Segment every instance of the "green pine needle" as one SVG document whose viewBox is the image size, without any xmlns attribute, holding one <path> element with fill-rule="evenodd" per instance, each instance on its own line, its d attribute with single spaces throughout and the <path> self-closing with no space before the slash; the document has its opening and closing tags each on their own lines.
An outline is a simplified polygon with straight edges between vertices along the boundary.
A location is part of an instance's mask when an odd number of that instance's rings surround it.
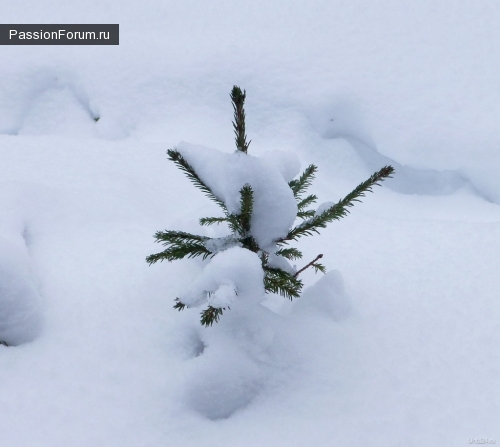
<svg viewBox="0 0 500 447">
<path fill-rule="evenodd" d="M 240 235 L 244 232 L 241 226 L 241 222 L 239 216 L 235 214 L 230 214 L 228 213 L 226 217 L 229 227 L 233 234 L 237 234 Z"/>
<path fill-rule="evenodd" d="M 216 308 L 212 306 L 209 306 L 208 308 L 201 312 L 201 317 L 200 321 L 202 325 L 206 327 L 211 326 L 214 324 L 212 323 L 217 323 L 222 315 L 225 308 Z"/>
<path fill-rule="evenodd" d="M 283 248 L 277 251 L 276 250 L 276 255 L 281 256 L 289 260 L 294 260 L 302 258 L 302 254 L 298 249 L 291 247 L 287 248 Z"/>
<path fill-rule="evenodd" d="M 316 274 L 319 270 L 320 271 L 325 274 L 326 272 L 326 267 L 323 265 L 319 263 L 315 263 L 311 265 L 314 267 Z"/>
<path fill-rule="evenodd" d="M 174 260 L 182 259 L 186 257 L 190 258 L 200 256 L 204 259 L 213 254 L 211 251 L 207 249 L 204 243 L 210 239 L 210 238 L 180 231 L 170 231 L 168 230 L 163 232 L 158 231 L 155 235 L 156 242 L 168 247 L 167 249 L 159 253 L 153 254 L 147 257 L 146 260 L 150 265 L 160 261 L 166 260 L 170 262 Z"/>
<path fill-rule="evenodd" d="M 181 302 L 179 298 L 176 298 L 175 301 L 175 305 L 172 307 L 175 309 L 179 311 L 180 311 L 184 310 L 187 306 L 183 303 Z"/>
<path fill-rule="evenodd" d="M 314 216 L 291 229 L 286 237 L 279 240 L 278 242 L 287 243 L 287 241 L 296 240 L 303 236 L 309 236 L 315 233 L 319 233 L 319 228 L 325 228 L 327 224 L 334 220 L 338 220 L 346 216 L 349 212 L 347 208 L 353 206 L 355 201 L 360 202 L 359 197 L 364 197 L 366 192 L 372 192 L 372 187 L 379 184 L 386 178 L 390 178 L 395 169 L 391 166 L 386 166 L 379 171 L 375 173 L 367 180 L 359 185 L 350 193 L 346 197 L 319 214 L 315 214 Z"/>
<path fill-rule="evenodd" d="M 207 217 L 205 218 L 200 218 L 199 223 L 202 226 L 207 226 L 215 224 L 219 224 L 225 222 L 227 222 L 227 218 L 225 217 Z"/>
<path fill-rule="evenodd" d="M 201 236 L 179 231 L 166 230 L 162 232 L 160 231 L 156 232 L 154 236 L 156 240 L 156 242 L 161 243 L 165 246 L 171 244 L 181 244 L 195 242 L 203 242 L 208 240 L 209 238 L 205 236 Z"/>
<path fill-rule="evenodd" d="M 252 216 L 254 199 L 253 196 L 253 189 L 249 184 L 245 184 L 240 191 L 240 215 L 241 229 L 244 234 L 250 233 L 250 224 Z"/>
<path fill-rule="evenodd" d="M 291 300 L 299 297 L 303 286 L 303 282 L 294 276 L 278 268 L 272 268 L 265 265 L 263 268 L 265 272 L 264 283 L 265 291 L 268 293 L 277 293 Z"/>
<path fill-rule="evenodd" d="M 237 150 L 246 153 L 248 149 L 250 142 L 247 143 L 246 139 L 245 128 L 245 117 L 244 104 L 246 96 L 246 91 L 242 92 L 240 88 L 235 85 L 232 90 L 230 95 L 232 102 L 234 113 L 234 120 L 233 124 L 234 132 L 236 137 L 235 139 Z"/>
<path fill-rule="evenodd" d="M 173 245 L 165 250 L 161 252 L 149 256 L 145 259 L 150 265 L 155 263 L 159 261 L 161 262 L 165 260 L 169 261 L 169 262 L 182 259 L 186 257 L 191 258 L 202 256 L 203 260 L 214 254 L 203 245 L 194 243 L 187 243 L 185 244 L 177 245 Z"/>
<path fill-rule="evenodd" d="M 373 192 L 371 188 L 374 186 L 380 186 L 380 182 L 388 178 L 392 178 L 392 174 L 394 173 L 394 168 L 391 166 L 385 166 L 377 172 L 372 175 L 369 179 L 359 185 L 340 202 L 338 203 L 345 207 L 349 207 L 353 206 L 355 201 L 360 202 L 359 197 L 364 197 L 366 192 Z"/>
<path fill-rule="evenodd" d="M 301 196 L 307 189 L 312 183 L 315 177 L 315 173 L 317 172 L 317 167 L 311 163 L 305 170 L 301 176 L 297 179 L 290 181 L 289 185 L 296 199 L 300 199 Z"/>
<path fill-rule="evenodd" d="M 309 210 L 305 211 L 298 211 L 297 213 L 297 217 L 303 219 L 307 219 L 311 218 L 315 215 L 315 211 L 313 210 Z"/>
<path fill-rule="evenodd" d="M 227 209 L 225 203 L 215 195 L 212 191 L 200 178 L 194 169 L 187 161 L 178 150 L 170 149 L 167 152 L 169 159 L 175 163 L 186 175 L 196 187 L 202 191 L 208 197 L 218 205 L 227 213 Z"/>
<path fill-rule="evenodd" d="M 298 202 L 297 205 L 298 210 L 301 211 L 307 206 L 314 204 L 317 200 L 317 196 L 313 194 L 314 195 L 310 195 L 303 199 Z"/>
</svg>

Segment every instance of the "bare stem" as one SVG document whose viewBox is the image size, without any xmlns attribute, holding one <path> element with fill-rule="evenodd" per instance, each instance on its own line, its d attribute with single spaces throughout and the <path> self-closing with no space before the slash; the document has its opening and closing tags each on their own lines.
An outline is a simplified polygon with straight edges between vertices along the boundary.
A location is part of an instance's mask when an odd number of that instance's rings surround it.
<svg viewBox="0 0 500 447">
<path fill-rule="evenodd" d="M 294 275 L 294 277 L 296 277 L 302 272 L 308 268 L 314 265 L 314 263 L 323 257 L 323 254 L 319 254 L 314 260 L 310 262 L 305 266 L 301 269 L 297 271 Z"/>
</svg>

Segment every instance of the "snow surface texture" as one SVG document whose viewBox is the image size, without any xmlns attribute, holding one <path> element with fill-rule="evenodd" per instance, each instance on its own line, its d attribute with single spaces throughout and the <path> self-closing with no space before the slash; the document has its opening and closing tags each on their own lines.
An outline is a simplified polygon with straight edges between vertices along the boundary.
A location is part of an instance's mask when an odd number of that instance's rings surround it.
<svg viewBox="0 0 500 447">
<path fill-rule="evenodd" d="M 51 46 L 2 47 L 0 95 L 0 242 L 1 281 L 0 322 L 17 320 L 17 346 L 0 346 L 0 445 L 21 447 L 254 446 L 461 446 L 474 437 L 500 440 L 499 265 L 500 241 L 500 91 L 498 87 L 500 26 L 499 2 L 414 1 L 232 2 L 191 0 L 128 2 L 88 0 L 84 3 L 41 0 L 26 6 L 21 2 L 3 2 L 3 23 L 120 23 L 119 47 Z M 198 310 L 175 312 L 172 301 L 203 272 L 205 264 L 198 260 L 148 266 L 143 259 L 157 249 L 151 236 L 160 228 L 201 232 L 196 219 L 219 212 L 168 160 L 165 152 L 183 140 L 232 153 L 234 149 L 229 93 L 234 83 L 247 90 L 247 135 L 252 141 L 248 153 L 263 160 L 265 151 L 297 152 L 303 167 L 315 162 L 320 169 L 313 189 L 321 201 L 337 201 L 384 163 L 395 164 L 397 175 L 351 210 L 351 215 L 301 243 L 305 263 L 321 252 L 329 273 L 322 278 L 307 270 L 302 276 L 308 288 L 294 304 L 273 295 L 250 313 L 230 310 L 214 328 L 200 328 Z M 228 228 L 204 228 L 209 237 L 224 237 Z M 220 299 L 231 299 L 229 282 L 220 290 Z M 282 166 L 282 179 L 296 167 Z"/>
<path fill-rule="evenodd" d="M 13 346 L 31 341 L 39 334 L 41 323 L 40 298 L 36 286 L 36 282 L 29 268 L 30 260 L 25 245 L 16 240 L 12 235 L 8 240 L 0 238 L 0 317 L 0 340 Z"/>
<path fill-rule="evenodd" d="M 316 117 L 313 122 L 322 137 L 326 139 L 337 139 L 342 138 L 349 142 L 366 165 L 370 171 L 377 170 L 380 166 L 392 165 L 398 174 L 393 180 L 387 184 L 389 188 L 404 194 L 427 194 L 431 195 L 450 194 L 461 188 L 467 187 L 475 192 L 479 192 L 465 175 L 452 170 L 439 171 L 434 169 L 417 169 L 413 167 L 404 165 L 390 158 L 379 153 L 375 144 L 369 134 L 365 133 L 359 114 L 352 104 L 340 103 L 329 109 L 316 111 Z"/>
</svg>

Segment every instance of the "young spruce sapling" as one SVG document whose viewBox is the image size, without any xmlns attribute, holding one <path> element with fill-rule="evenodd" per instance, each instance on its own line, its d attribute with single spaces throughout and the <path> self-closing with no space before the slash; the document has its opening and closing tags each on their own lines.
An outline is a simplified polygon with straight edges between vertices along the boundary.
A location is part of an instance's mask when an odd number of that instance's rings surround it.
<svg viewBox="0 0 500 447">
<path fill-rule="evenodd" d="M 269 253 L 269 247 L 260 247 L 252 230 L 252 216 L 254 205 L 254 190 L 251 184 L 242 184 L 239 193 L 239 210 L 232 213 L 222 198 L 216 195 L 210 186 L 200 176 L 179 150 L 169 148 L 167 152 L 169 159 L 175 163 L 195 186 L 220 207 L 223 216 L 200 218 L 199 223 L 203 226 L 226 223 L 232 233 L 221 240 L 180 231 L 167 230 L 157 232 L 154 236 L 157 242 L 165 246 L 165 250 L 147 257 L 146 261 L 150 264 L 165 260 L 170 261 L 201 256 L 204 259 L 215 256 L 219 252 L 234 246 L 238 246 L 254 252 L 259 256 L 264 274 L 264 288 L 267 293 L 277 293 L 289 299 L 299 298 L 304 284 L 299 277 L 300 273 L 311 267 L 317 271 L 326 272 L 325 266 L 318 261 L 324 256 L 319 253 L 316 258 L 297 270 L 291 272 L 270 264 L 270 254 L 291 261 L 302 258 L 302 252 L 289 245 L 301 237 L 312 235 L 331 222 L 345 217 L 349 212 L 349 208 L 375 186 L 385 179 L 390 178 L 394 170 L 392 166 L 385 166 L 355 188 L 341 200 L 321 211 L 309 208 L 318 200 L 316 195 L 306 193 L 317 173 L 317 166 L 310 164 L 299 177 L 290 181 L 288 185 L 296 201 L 297 211 L 296 217 L 302 221 L 288 229 L 288 233 L 274 241 L 274 253 Z M 233 124 L 237 151 L 246 155 L 250 144 L 246 136 L 244 103 L 247 93 L 234 85 L 230 95 L 234 112 L 234 120 Z M 201 314 L 201 325 L 209 326 L 218 321 L 226 308 L 209 305 Z M 174 308 L 182 310 L 187 306 L 181 298 L 176 298 Z"/>
</svg>

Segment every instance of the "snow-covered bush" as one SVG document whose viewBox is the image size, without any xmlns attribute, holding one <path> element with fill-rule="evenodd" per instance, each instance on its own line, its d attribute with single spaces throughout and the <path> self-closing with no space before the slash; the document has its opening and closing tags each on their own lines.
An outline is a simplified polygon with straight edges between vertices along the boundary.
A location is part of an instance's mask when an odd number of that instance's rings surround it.
<svg viewBox="0 0 500 447">
<path fill-rule="evenodd" d="M 246 92 L 234 85 L 231 96 L 234 112 L 234 126 L 237 150 L 231 154 L 182 143 L 175 149 L 168 150 L 168 156 L 204 194 L 222 209 L 223 216 L 200 218 L 200 225 L 204 226 L 223 223 L 228 225 L 231 233 L 221 238 L 213 238 L 172 230 L 160 231 L 155 234 L 156 241 L 167 247 L 164 251 L 148 256 L 146 260 L 150 264 L 165 260 L 169 261 L 200 256 L 204 259 L 213 258 L 199 277 L 181 297 L 176 298 L 175 308 L 181 310 L 187 307 L 207 305 L 201 314 L 201 325 L 212 325 L 237 298 L 260 300 L 265 293 L 277 293 L 290 299 L 299 297 L 304 283 L 297 277 L 301 272 L 310 267 L 325 273 L 325 267 L 318 262 L 322 254 L 298 270 L 288 262 L 302 258 L 302 252 L 288 245 L 303 236 L 310 236 L 331 222 L 346 216 L 349 207 L 375 185 L 393 173 L 392 166 L 386 166 L 359 185 L 338 203 L 328 202 L 321 205 L 315 210 L 310 208 L 318 199 L 315 195 L 306 193 L 318 170 L 315 165 L 309 165 L 298 178 L 299 162 L 293 154 L 278 152 L 259 158 L 249 155 L 245 124 L 244 104 Z M 301 223 L 295 224 L 296 219 L 300 219 Z"/>
</svg>

